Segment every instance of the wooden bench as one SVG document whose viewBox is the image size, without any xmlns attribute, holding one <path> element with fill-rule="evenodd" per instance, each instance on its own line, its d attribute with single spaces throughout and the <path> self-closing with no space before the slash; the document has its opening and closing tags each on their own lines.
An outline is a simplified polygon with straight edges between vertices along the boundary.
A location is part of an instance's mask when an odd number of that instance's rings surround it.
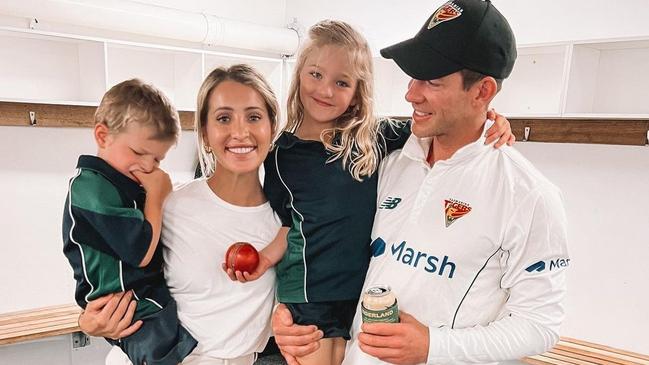
<svg viewBox="0 0 649 365">
<path fill-rule="evenodd" d="M 533 365 L 543 365 L 547 364 L 560 365 L 597 365 L 601 364 L 626 365 L 637 365 L 635 364 L 649 365 L 649 356 L 627 351 L 617 349 L 606 346 L 565 337 L 562 337 L 556 346 L 551 350 L 543 354 L 524 358 L 523 362 Z"/>
<path fill-rule="evenodd" d="M 78 319 L 81 309 L 75 304 L 54 306 L 16 312 L 0 314 L 0 345 L 10 344 L 42 338 L 67 334 L 76 332 L 80 330 L 78 326 Z"/>
</svg>

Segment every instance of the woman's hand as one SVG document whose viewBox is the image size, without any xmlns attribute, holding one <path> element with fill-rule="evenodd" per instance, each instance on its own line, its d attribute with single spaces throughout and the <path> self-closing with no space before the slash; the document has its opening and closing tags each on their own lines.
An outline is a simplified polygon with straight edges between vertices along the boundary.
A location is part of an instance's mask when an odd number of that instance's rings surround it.
<svg viewBox="0 0 649 365">
<path fill-rule="evenodd" d="M 143 325 L 141 320 L 131 324 L 138 303 L 132 299 L 133 295 L 132 291 L 127 292 L 115 293 L 104 296 L 89 302 L 84 311 L 80 314 L 78 322 L 82 331 L 88 335 L 100 337 L 110 338 L 115 340 L 129 336 L 134 333 Z"/>
<path fill-rule="evenodd" d="M 228 276 L 232 281 L 238 281 L 244 283 L 250 281 L 256 280 L 264 274 L 273 264 L 269 258 L 261 251 L 259 254 L 259 262 L 256 268 L 252 273 L 237 271 L 231 270 L 233 269 L 227 267 L 225 263 L 222 263 L 222 269 Z"/>
</svg>

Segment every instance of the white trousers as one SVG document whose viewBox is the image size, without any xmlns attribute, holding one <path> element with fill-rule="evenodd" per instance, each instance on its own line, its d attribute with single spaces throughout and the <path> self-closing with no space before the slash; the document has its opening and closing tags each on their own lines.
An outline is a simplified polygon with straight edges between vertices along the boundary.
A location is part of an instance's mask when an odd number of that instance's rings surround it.
<svg viewBox="0 0 649 365">
<path fill-rule="evenodd" d="M 256 359 L 256 355 L 255 353 L 232 359 L 225 359 L 215 358 L 201 354 L 197 354 L 192 352 L 183 360 L 182 365 L 252 365 Z M 105 359 L 105 365 L 133 365 L 124 352 L 118 346 L 113 346 Z"/>
</svg>

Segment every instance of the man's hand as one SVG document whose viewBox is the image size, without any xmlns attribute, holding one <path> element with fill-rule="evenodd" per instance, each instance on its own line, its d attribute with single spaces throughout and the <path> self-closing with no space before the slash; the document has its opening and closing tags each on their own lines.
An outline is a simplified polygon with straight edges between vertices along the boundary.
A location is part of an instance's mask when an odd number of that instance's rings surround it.
<svg viewBox="0 0 649 365">
<path fill-rule="evenodd" d="M 497 140 L 493 148 L 498 148 L 506 143 L 510 146 L 514 144 L 515 140 L 515 136 L 512 132 L 510 123 L 505 117 L 497 113 L 496 113 L 494 109 L 490 109 L 487 113 L 487 119 L 493 120 L 496 122 L 486 131 L 485 138 L 486 136 L 485 144 L 490 144 Z"/>
<path fill-rule="evenodd" d="M 317 350 L 320 346 L 319 341 L 323 336 L 323 332 L 317 329 L 317 327 L 312 325 L 308 326 L 294 325 L 291 313 L 284 304 L 280 304 L 272 315 L 272 326 L 276 342 L 282 354 L 289 365 L 299 365 L 295 357 L 299 357 L 307 355 Z"/>
<path fill-rule="evenodd" d="M 427 362 L 429 343 L 429 331 L 427 327 L 405 312 L 401 311 L 400 316 L 400 323 L 364 323 L 361 328 L 363 332 L 358 335 L 359 346 L 362 351 L 383 361 L 395 364 L 417 364 Z"/>
<path fill-rule="evenodd" d="M 136 308 L 137 302 L 132 300 L 132 291 L 127 292 L 117 293 L 110 294 L 99 298 L 88 303 L 85 310 L 79 317 L 78 323 L 82 331 L 89 335 L 93 336 L 110 338 L 115 340 L 129 336 L 134 333 L 143 325 L 141 320 L 131 324 Z"/>
</svg>

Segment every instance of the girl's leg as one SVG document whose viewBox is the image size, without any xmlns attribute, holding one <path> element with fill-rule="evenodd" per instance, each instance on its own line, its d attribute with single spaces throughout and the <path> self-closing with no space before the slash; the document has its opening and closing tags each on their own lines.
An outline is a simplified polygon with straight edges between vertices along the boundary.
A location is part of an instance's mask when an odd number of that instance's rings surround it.
<svg viewBox="0 0 649 365">
<path fill-rule="evenodd" d="M 314 352 L 303 357 L 298 357 L 297 359 L 300 365 L 337 365 L 340 363 L 334 364 L 332 362 L 333 352 L 334 346 L 334 342 L 337 338 L 324 338 L 319 341 L 320 345 L 319 349 Z"/>
<path fill-rule="evenodd" d="M 336 337 L 338 338 L 333 338 L 334 342 L 333 345 L 332 360 L 331 364 L 334 365 L 340 365 L 342 362 L 344 358 L 345 350 L 347 341 L 344 338 L 340 337 Z"/>
</svg>

